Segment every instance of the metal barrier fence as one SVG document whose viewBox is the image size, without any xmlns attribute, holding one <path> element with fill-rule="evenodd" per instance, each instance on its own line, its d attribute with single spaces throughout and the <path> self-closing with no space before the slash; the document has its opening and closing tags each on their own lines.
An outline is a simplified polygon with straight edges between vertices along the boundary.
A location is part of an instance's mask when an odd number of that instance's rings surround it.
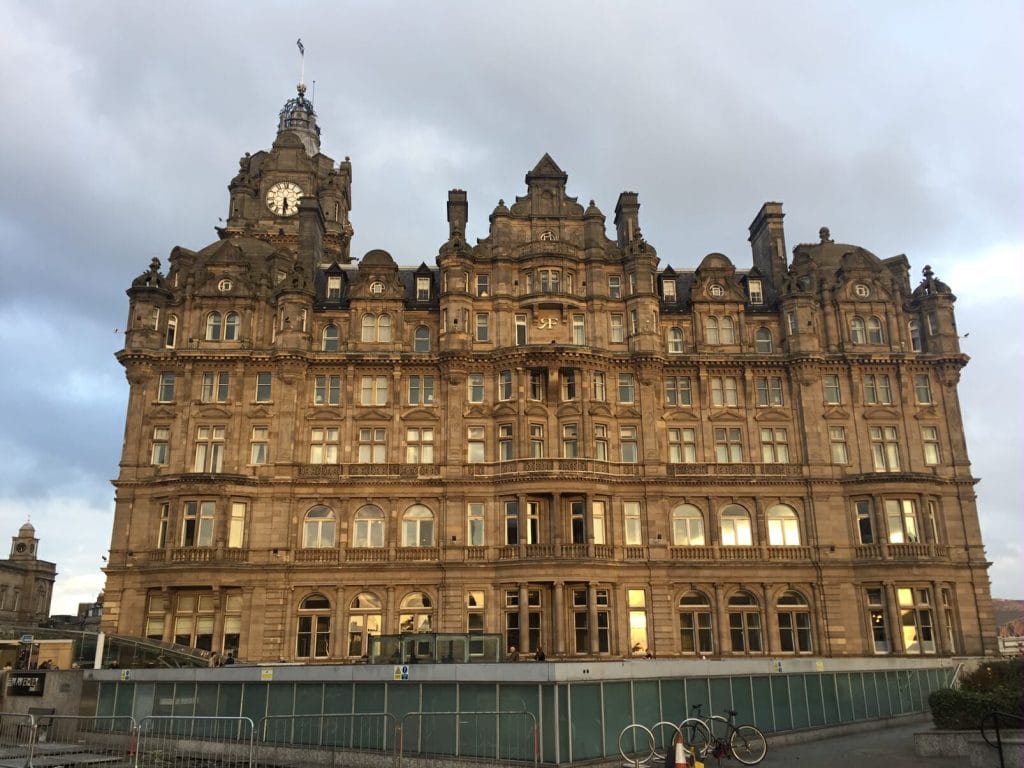
<svg viewBox="0 0 1024 768">
<path fill-rule="evenodd" d="M 221 768 L 254 768 L 256 760 L 255 751 L 255 730 L 253 721 L 247 717 L 149 716 L 139 721 L 135 768 L 172 768 L 176 766 L 200 765 Z"/>
<path fill-rule="evenodd" d="M 352 713 L 268 716 L 261 719 L 258 731 L 257 753 L 259 766 L 288 765 L 335 765 L 334 752 L 363 753 L 370 757 L 367 762 L 379 767 L 382 753 L 394 760 L 397 755 L 397 746 L 400 740 L 397 718 L 391 713 L 379 712 L 375 713 Z M 348 764 L 357 764 L 359 760 L 350 760 Z"/>
<path fill-rule="evenodd" d="M 434 712 L 419 711 L 407 713 L 402 717 L 398 750 L 398 767 L 405 756 L 475 758 L 500 762 L 539 765 L 539 736 L 537 720 L 533 713 L 526 711 L 444 711 Z"/>
<path fill-rule="evenodd" d="M 0 765 L 37 766 L 51 766 L 101 764 L 115 768 L 129 768 L 134 765 L 136 728 L 135 720 L 130 717 L 93 717 L 0 713 Z"/>
</svg>

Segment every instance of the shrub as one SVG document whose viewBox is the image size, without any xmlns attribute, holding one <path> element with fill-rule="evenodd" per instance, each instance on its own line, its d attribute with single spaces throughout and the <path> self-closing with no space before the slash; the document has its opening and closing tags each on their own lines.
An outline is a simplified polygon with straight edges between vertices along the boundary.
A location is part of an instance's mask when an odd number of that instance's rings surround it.
<svg viewBox="0 0 1024 768">
<path fill-rule="evenodd" d="M 1016 714 L 1021 712 L 1024 705 L 1024 659 L 986 663 L 962 679 L 959 689 L 938 689 L 929 696 L 929 703 L 935 727 L 939 729 L 966 730 L 977 730 L 984 716 L 994 711 L 1000 711 Z"/>
</svg>

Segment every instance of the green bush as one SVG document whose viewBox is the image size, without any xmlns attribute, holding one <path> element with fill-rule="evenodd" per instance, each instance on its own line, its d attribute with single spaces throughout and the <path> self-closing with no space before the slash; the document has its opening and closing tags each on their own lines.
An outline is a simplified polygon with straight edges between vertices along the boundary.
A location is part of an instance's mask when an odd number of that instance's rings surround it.
<svg viewBox="0 0 1024 768">
<path fill-rule="evenodd" d="M 939 729 L 964 730 L 977 730 L 983 717 L 994 711 L 1019 714 L 1024 706 L 1024 659 L 986 663 L 962 679 L 959 689 L 938 689 L 929 696 L 929 703 L 935 727 Z"/>
</svg>

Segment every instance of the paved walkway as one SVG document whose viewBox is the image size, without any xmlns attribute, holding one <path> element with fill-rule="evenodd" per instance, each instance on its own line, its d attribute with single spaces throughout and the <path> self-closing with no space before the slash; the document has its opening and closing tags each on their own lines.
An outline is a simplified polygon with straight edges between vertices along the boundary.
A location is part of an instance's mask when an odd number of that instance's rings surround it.
<svg viewBox="0 0 1024 768">
<path fill-rule="evenodd" d="M 789 768 L 796 766 L 803 768 L 919 768 L 936 768 L 960 764 L 960 758 L 928 758 L 916 756 L 914 749 L 914 733 L 930 730 L 932 726 L 930 719 L 895 724 L 875 730 L 870 730 L 796 744 L 773 745 L 769 739 L 768 755 L 760 765 L 766 768 Z M 705 765 L 709 768 L 717 768 L 715 759 L 711 759 Z M 723 762 L 723 766 L 736 766 L 734 761 Z"/>
</svg>

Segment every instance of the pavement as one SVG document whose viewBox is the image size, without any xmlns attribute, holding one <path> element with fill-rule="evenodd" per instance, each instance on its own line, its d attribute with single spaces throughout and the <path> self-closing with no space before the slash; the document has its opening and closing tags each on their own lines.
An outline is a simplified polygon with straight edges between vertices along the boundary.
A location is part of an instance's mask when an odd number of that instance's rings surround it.
<svg viewBox="0 0 1024 768">
<path fill-rule="evenodd" d="M 796 765 L 805 768 L 922 768 L 937 768 L 962 763 L 960 758 L 920 757 L 915 754 L 914 733 L 932 730 L 930 719 L 895 722 L 877 729 L 867 730 L 801 743 L 779 743 L 770 737 L 767 755 L 759 765 L 765 768 L 791 768 Z M 717 768 L 717 762 L 712 758 L 705 762 L 706 768 Z M 725 766 L 737 766 L 736 761 L 722 761 Z"/>
</svg>

